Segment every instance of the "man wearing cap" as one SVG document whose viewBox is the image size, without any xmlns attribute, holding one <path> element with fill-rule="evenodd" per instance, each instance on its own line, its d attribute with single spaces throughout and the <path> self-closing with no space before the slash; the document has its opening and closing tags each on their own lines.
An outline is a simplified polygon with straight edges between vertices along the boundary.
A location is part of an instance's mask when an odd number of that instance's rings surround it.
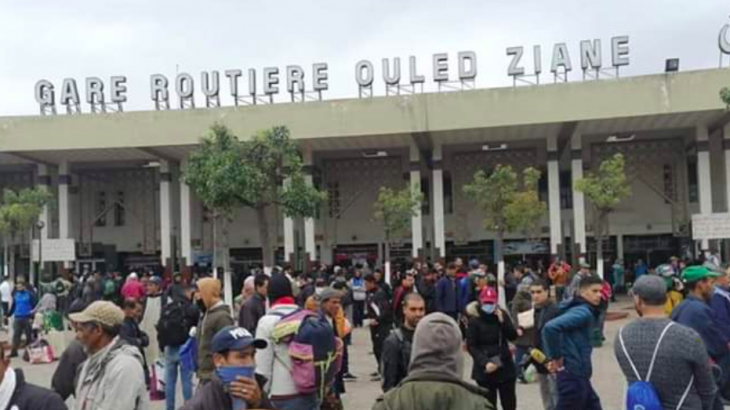
<svg viewBox="0 0 730 410">
<path fill-rule="evenodd" d="M 579 289 L 581 280 L 586 277 L 591 275 L 591 267 L 588 263 L 584 262 L 580 262 L 580 270 L 574 275 L 565 291 L 563 295 L 563 300 L 567 301 L 571 299 L 575 296 Z"/>
<path fill-rule="evenodd" d="M 629 384 L 642 380 L 651 382 L 660 399 L 663 409 L 694 409 L 699 410 L 712 408 L 715 398 L 716 387 L 712 379 L 707 352 L 703 345 L 697 343 L 699 336 L 694 330 L 671 321 L 665 313 L 664 306 L 666 300 L 665 283 L 661 277 L 654 275 L 643 275 L 635 283 L 631 291 L 635 309 L 640 318 L 620 329 L 614 343 L 614 352 L 621 369 Z M 655 350 L 656 354 L 650 378 L 648 374 Z"/>
<path fill-rule="evenodd" d="M 124 312 L 112 302 L 98 301 L 93 303 L 81 312 L 69 315 L 76 329 L 76 338 L 84 347 L 89 356 L 81 367 L 76 387 L 75 410 L 140 410 L 147 409 L 149 397 L 146 387 L 143 369 L 143 359 L 137 347 L 128 344 L 118 336 L 120 327 L 124 319 Z"/>
<path fill-rule="evenodd" d="M 347 323 L 342 305 L 343 292 L 328 286 L 319 296 L 320 302 L 320 309 L 321 313 L 333 328 L 336 337 L 343 339 L 351 332 L 350 327 Z M 345 387 L 343 375 L 343 368 L 341 368 L 339 373 L 335 377 L 331 393 L 328 397 L 328 400 L 339 401 L 339 396 L 345 393 Z M 343 345 L 343 354 L 347 347 Z"/>
<path fill-rule="evenodd" d="M 685 300 L 673 310 L 671 319 L 694 330 L 699 334 L 708 353 L 713 362 L 718 365 L 722 373 L 716 381 L 719 386 L 724 386 L 730 370 L 730 351 L 727 339 L 720 330 L 717 324 L 712 310 L 708 304 L 713 294 L 715 279 L 720 275 L 702 266 L 689 266 L 682 271 L 681 277 L 689 292 Z"/>
<path fill-rule="evenodd" d="M 275 409 L 262 389 L 267 380 L 262 376 L 255 373 L 255 356 L 257 349 L 265 349 L 268 344 L 265 340 L 255 338 L 244 328 L 232 326 L 228 326 L 215 333 L 211 345 L 216 370 L 209 382 L 198 389 L 194 397 L 183 406 L 180 410 L 235 410 L 248 408 L 253 409 Z"/>
<path fill-rule="evenodd" d="M 158 276 L 153 276 L 148 280 L 146 297 L 144 301 L 144 311 L 139 323 L 141 330 L 149 336 L 149 340 L 155 341 L 158 339 L 157 328 L 156 326 L 161 316 L 162 308 L 162 278 Z M 146 356 L 148 363 L 155 363 L 160 356 L 160 348 L 158 343 L 151 343 L 145 348 Z"/>
<path fill-rule="evenodd" d="M 221 297 L 221 284 L 219 280 L 212 278 L 205 278 L 198 281 L 197 284 L 201 300 L 206 309 L 205 313 L 197 327 L 197 332 L 196 337 L 198 341 L 198 369 L 197 374 L 202 384 L 210 380 L 215 370 L 211 345 L 214 335 L 223 328 L 234 324 L 231 315 L 230 307 L 224 303 Z"/>
</svg>

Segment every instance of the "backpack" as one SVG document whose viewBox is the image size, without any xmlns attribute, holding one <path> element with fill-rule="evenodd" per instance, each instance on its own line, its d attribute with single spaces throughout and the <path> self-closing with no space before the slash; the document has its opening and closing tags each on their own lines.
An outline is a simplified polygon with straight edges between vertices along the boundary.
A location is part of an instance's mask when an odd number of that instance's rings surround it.
<svg viewBox="0 0 730 410">
<path fill-rule="evenodd" d="M 113 297 L 116 293 L 117 289 L 116 290 L 116 285 L 113 279 L 107 279 L 104 281 L 103 288 L 103 296 L 107 298 L 109 298 Z"/>
<path fill-rule="evenodd" d="M 406 339 L 400 327 L 393 330 L 393 333 L 398 341 L 400 346 L 401 356 L 401 363 L 405 366 L 405 370 L 406 374 L 410 363 L 410 359 L 412 348 L 412 340 Z"/>
<path fill-rule="evenodd" d="M 186 321 L 186 302 L 179 300 L 175 300 L 166 304 L 162 310 L 161 316 L 156 326 L 158 334 L 158 343 L 162 346 L 180 346 L 186 343 L 189 336 L 189 327 Z"/>
<path fill-rule="evenodd" d="M 663 339 L 667 332 L 674 322 L 669 322 L 663 330 L 656 344 L 646 377 L 642 379 L 625 346 L 622 335 L 623 327 L 619 330 L 619 339 L 622 350 L 638 381 L 631 383 L 628 388 L 626 396 L 626 410 L 664 410 L 660 399 L 650 379 L 659 348 Z M 683 404 L 687 397 L 693 384 L 694 376 L 692 376 L 688 385 L 682 396 L 676 409 L 681 409 Z"/>
<path fill-rule="evenodd" d="M 296 389 L 301 394 L 309 394 L 316 393 L 317 397 L 321 399 L 325 397 L 336 376 L 341 369 L 344 346 L 341 339 L 336 337 L 334 329 L 325 318 L 305 309 L 299 309 L 286 315 L 281 315 L 279 322 L 275 325 L 272 335 L 274 343 L 288 343 L 288 352 L 292 365 L 290 369 L 276 354 L 275 359 L 288 368 Z"/>
</svg>

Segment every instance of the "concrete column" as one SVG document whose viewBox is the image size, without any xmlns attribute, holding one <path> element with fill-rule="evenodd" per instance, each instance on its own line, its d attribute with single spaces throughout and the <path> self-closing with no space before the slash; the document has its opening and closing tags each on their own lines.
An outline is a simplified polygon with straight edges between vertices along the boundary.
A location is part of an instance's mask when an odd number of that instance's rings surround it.
<svg viewBox="0 0 730 410">
<path fill-rule="evenodd" d="M 412 226 L 412 258 L 416 259 L 419 257 L 421 249 L 423 249 L 423 234 L 422 211 L 422 207 L 418 206 L 413 217 L 411 222 Z M 412 191 L 421 192 L 420 154 L 418 147 L 414 142 L 411 142 L 410 149 L 410 187 Z"/>
<path fill-rule="evenodd" d="M 165 269 L 166 273 L 170 274 L 173 266 L 172 259 L 172 227 L 171 196 L 171 182 L 172 176 L 169 162 L 162 160 L 159 168 L 160 178 L 160 196 L 159 200 L 160 206 L 160 227 L 161 249 L 161 263 Z"/>
<path fill-rule="evenodd" d="M 723 132 L 723 144 L 725 164 L 725 178 L 726 206 L 727 212 L 730 212 L 730 123 L 724 127 Z"/>
<path fill-rule="evenodd" d="M 712 191 L 711 178 L 708 130 L 706 126 L 698 126 L 696 129 L 697 163 L 697 168 L 700 214 L 712 214 Z M 701 245 L 701 250 L 705 251 L 709 250 L 709 242 L 703 239 Z"/>
<path fill-rule="evenodd" d="M 574 243 L 579 245 L 580 254 L 579 259 L 583 259 L 587 251 L 585 216 L 585 203 L 584 194 L 575 190 L 575 185 L 577 181 L 583 178 L 583 169 L 582 150 L 581 135 L 577 133 L 572 136 L 571 145 L 571 168 L 573 191 L 574 235 L 575 233 Z"/>
<path fill-rule="evenodd" d="M 71 238 L 70 211 L 70 204 L 69 187 L 71 183 L 71 177 L 68 161 L 63 161 L 59 167 L 58 207 L 59 213 L 59 239 L 66 239 Z"/>
<path fill-rule="evenodd" d="M 311 262 L 318 260 L 319 258 L 316 253 L 315 218 L 304 218 L 304 238 L 305 258 L 307 263 L 306 267 L 309 271 Z M 309 186 L 313 186 L 313 174 L 314 170 L 313 165 L 312 153 L 311 149 L 303 149 L 303 160 L 305 176 L 305 183 Z"/>
<path fill-rule="evenodd" d="M 295 236 L 294 221 L 291 217 L 284 215 L 283 227 L 284 239 L 284 258 L 285 262 L 290 263 L 294 263 L 295 243 Z M 283 184 L 287 187 L 290 183 L 290 180 L 286 179 Z"/>
<path fill-rule="evenodd" d="M 623 234 L 617 234 L 617 258 L 623 261 L 624 259 L 624 251 Z"/>
<path fill-rule="evenodd" d="M 48 166 L 43 164 L 38 164 L 38 189 L 48 192 L 51 181 L 50 180 L 50 176 L 48 170 Z M 51 228 L 51 222 L 49 208 L 46 204 L 43 209 L 39 217 L 39 221 L 43 223 L 44 227 L 41 231 L 41 235 L 43 239 L 49 239 L 49 232 Z"/>
<path fill-rule="evenodd" d="M 550 235 L 551 252 L 552 256 L 557 256 L 559 252 L 559 247 L 562 243 L 561 223 L 560 188 L 560 183 L 559 156 L 556 136 L 552 136 L 548 138 L 547 151 L 548 186 L 549 202 L 549 213 Z"/>
<path fill-rule="evenodd" d="M 438 258 L 445 258 L 445 234 L 444 211 L 443 173 L 443 154 L 441 145 L 435 145 L 433 148 L 432 160 L 433 172 L 432 178 L 433 192 L 433 205 L 432 210 L 434 221 L 434 246 L 437 252 Z"/>
<path fill-rule="evenodd" d="M 185 275 L 189 274 L 189 268 L 193 265 L 192 244 L 192 225 L 191 202 L 190 188 L 181 177 L 180 182 L 180 237 L 182 262 L 181 263 L 181 269 Z"/>
</svg>

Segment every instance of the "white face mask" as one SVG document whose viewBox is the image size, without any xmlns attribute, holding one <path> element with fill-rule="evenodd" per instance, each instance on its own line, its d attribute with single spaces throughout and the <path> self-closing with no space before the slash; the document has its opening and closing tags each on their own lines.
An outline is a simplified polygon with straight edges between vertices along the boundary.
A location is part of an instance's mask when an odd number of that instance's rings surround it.
<svg viewBox="0 0 730 410">
<path fill-rule="evenodd" d="M 319 288 L 315 288 L 315 291 L 316 295 L 321 295 L 326 288 L 322 287 L 317 287 Z"/>
</svg>

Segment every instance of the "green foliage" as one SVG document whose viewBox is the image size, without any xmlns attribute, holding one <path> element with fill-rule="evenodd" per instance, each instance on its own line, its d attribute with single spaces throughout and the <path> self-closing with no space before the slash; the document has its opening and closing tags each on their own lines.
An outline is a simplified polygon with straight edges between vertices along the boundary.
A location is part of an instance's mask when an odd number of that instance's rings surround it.
<svg viewBox="0 0 730 410">
<path fill-rule="evenodd" d="M 377 200 L 374 204 L 375 211 L 374 215 L 376 219 L 382 223 L 385 231 L 386 241 L 389 243 L 395 243 L 409 232 L 412 217 L 416 215 L 419 208 L 423 200 L 422 193 L 407 187 L 401 190 L 395 190 L 381 186 Z"/>
<path fill-rule="evenodd" d="M 537 185 L 540 178 L 540 172 L 532 167 L 528 168 L 523 171 L 521 187 L 519 183 L 518 174 L 509 166 L 498 165 L 490 175 L 481 170 L 475 173 L 473 182 L 463 187 L 464 192 L 471 200 L 475 202 L 484 215 L 484 224 L 486 229 L 498 232 L 500 236 L 507 232 L 523 231 L 534 232 L 538 229 L 540 220 L 546 209 L 545 203 L 539 200 Z"/>
<path fill-rule="evenodd" d="M 52 195 L 48 192 L 44 190 L 36 188 L 31 189 L 27 188 L 17 192 L 6 188 L 3 193 L 3 197 L 0 203 L 0 232 L 9 235 L 13 237 L 19 233 L 29 230 L 36 222 L 43 210 L 44 206 L 48 205 L 52 199 Z"/>
<path fill-rule="evenodd" d="M 296 145 L 290 138 L 289 130 L 285 127 L 276 127 L 259 132 L 247 140 L 241 141 L 223 124 L 213 124 L 209 134 L 201 142 L 201 147 L 189 155 L 187 167 L 183 170 L 184 180 L 202 200 L 205 206 L 218 212 L 223 216 L 230 217 L 233 210 L 239 207 L 247 207 L 255 209 L 266 208 L 271 205 L 280 205 L 287 216 L 298 217 L 315 217 L 319 205 L 325 198 L 325 194 L 305 182 L 301 161 Z M 288 184 L 282 184 L 286 179 Z"/>
<path fill-rule="evenodd" d="M 725 104 L 728 109 L 730 109 L 730 88 L 726 87 L 723 87 L 720 91 L 719 95 L 721 99 Z"/>
<path fill-rule="evenodd" d="M 623 155 L 619 154 L 615 154 L 614 156 L 602 162 L 597 173 L 589 173 L 588 176 L 580 180 L 576 181 L 575 189 L 580 192 L 583 192 L 596 209 L 600 215 L 605 215 L 613 211 L 620 202 L 631 194 L 631 190 L 625 172 L 625 163 Z"/>
</svg>

